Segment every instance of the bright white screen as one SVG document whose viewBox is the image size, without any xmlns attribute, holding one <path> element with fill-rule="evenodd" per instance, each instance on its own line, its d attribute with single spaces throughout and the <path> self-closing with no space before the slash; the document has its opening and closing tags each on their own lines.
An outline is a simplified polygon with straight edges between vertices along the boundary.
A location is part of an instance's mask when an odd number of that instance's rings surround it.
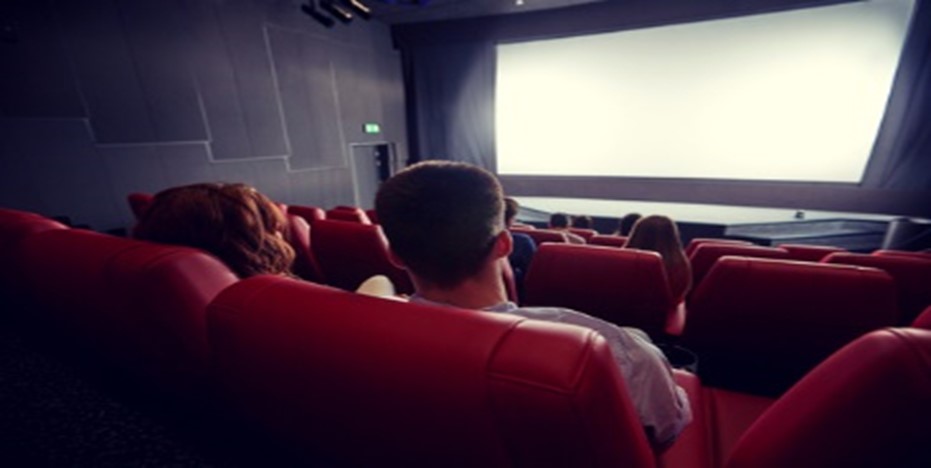
<svg viewBox="0 0 931 468">
<path fill-rule="evenodd" d="M 496 120 L 497 166 L 500 174 L 574 175 L 850 182 L 860 182 L 884 112 L 914 4 L 914 0 L 876 0 L 865 2 L 621 32 L 503 45 L 497 47 Z"/>
</svg>

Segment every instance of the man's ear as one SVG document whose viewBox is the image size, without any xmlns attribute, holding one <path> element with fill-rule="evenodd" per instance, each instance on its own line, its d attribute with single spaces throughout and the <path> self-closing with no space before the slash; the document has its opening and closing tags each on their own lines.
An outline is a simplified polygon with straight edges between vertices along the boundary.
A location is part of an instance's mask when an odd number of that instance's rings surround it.
<svg viewBox="0 0 931 468">
<path fill-rule="evenodd" d="M 389 245 L 388 252 L 388 257 L 390 262 L 395 266 L 406 271 L 407 267 L 401 259 L 393 250 Z"/>
<path fill-rule="evenodd" d="M 507 229 L 503 229 L 496 237 L 494 246 L 492 251 L 495 258 L 503 258 L 509 256 L 513 248 L 513 240 L 510 233 Z"/>
</svg>

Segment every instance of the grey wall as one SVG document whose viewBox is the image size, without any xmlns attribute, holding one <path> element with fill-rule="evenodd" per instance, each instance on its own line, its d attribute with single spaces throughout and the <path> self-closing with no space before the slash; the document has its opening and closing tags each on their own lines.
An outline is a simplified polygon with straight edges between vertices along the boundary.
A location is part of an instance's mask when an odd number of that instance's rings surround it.
<svg viewBox="0 0 931 468">
<path fill-rule="evenodd" d="M 214 180 L 247 182 L 281 202 L 328 207 L 353 202 L 349 156 L 350 143 L 394 141 L 402 158 L 406 156 L 404 100 L 400 61 L 385 25 L 360 20 L 328 30 L 300 12 L 297 0 L 3 0 L 0 14 L 0 60 L 0 206 L 64 216 L 99 229 L 123 228 L 133 222 L 125 197 L 133 191 L 152 192 L 180 184 Z M 363 122 L 381 123 L 381 135 L 363 134 Z"/>
</svg>

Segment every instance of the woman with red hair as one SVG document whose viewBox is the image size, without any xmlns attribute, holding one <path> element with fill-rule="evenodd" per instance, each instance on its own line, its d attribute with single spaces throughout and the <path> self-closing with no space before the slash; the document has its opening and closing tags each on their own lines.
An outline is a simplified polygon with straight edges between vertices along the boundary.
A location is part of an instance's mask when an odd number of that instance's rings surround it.
<svg viewBox="0 0 931 468">
<path fill-rule="evenodd" d="M 283 237 L 287 222 L 286 217 L 275 203 L 252 187 L 244 184 L 212 183 L 200 183 L 168 189 L 158 193 L 134 229 L 134 238 L 162 243 L 189 246 L 209 252 L 220 259 L 241 278 L 262 274 L 277 274 L 292 275 L 291 269 L 296 253 Z"/>
</svg>

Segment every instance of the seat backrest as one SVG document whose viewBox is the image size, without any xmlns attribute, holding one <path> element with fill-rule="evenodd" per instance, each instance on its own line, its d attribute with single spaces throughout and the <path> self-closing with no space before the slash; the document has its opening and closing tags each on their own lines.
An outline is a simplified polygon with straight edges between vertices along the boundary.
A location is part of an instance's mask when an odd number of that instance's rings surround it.
<svg viewBox="0 0 931 468">
<path fill-rule="evenodd" d="M 692 238 L 686 246 L 685 250 L 686 256 L 690 258 L 694 252 L 701 245 L 710 243 L 719 244 L 753 245 L 755 245 L 749 241 L 732 239 L 718 238 Z"/>
<path fill-rule="evenodd" d="M 298 216 L 304 219 L 309 225 L 313 226 L 314 223 L 319 220 L 326 219 L 326 213 L 322 208 L 310 206 L 290 205 L 289 204 L 287 213 L 289 214 Z"/>
<path fill-rule="evenodd" d="M 331 209 L 326 212 L 327 219 L 334 220 L 353 222 L 364 224 L 372 224 L 365 211 L 358 207 L 338 206 Z"/>
<path fill-rule="evenodd" d="M 328 218 L 315 223 L 311 232 L 311 243 L 313 251 L 324 276 L 329 284 L 345 290 L 353 290 L 370 277 L 378 274 L 387 276 L 392 282 L 399 293 L 413 293 L 413 286 L 407 273 L 393 264 L 388 257 L 388 242 L 380 227 L 375 225 L 332 220 Z"/>
<path fill-rule="evenodd" d="M 781 244 L 777 246 L 788 252 L 788 259 L 794 260 L 805 261 L 818 262 L 830 254 L 840 252 L 846 252 L 846 250 L 838 247 L 818 245 L 796 244 Z"/>
<path fill-rule="evenodd" d="M 931 467 L 931 452 L 928 448 L 928 423 L 931 419 L 931 331 L 915 329 L 885 329 L 868 334 L 845 347 L 815 369 L 763 413 L 748 429 L 739 440 L 726 464 L 727 468 L 826 467 Z"/>
<path fill-rule="evenodd" d="M 219 388 L 236 409 L 274 436 L 313 457 L 349 466 L 653 466 L 652 456 L 616 365 L 603 338 L 589 329 L 498 314 L 379 299 L 280 277 L 258 276 L 243 281 L 222 292 L 209 307 L 209 330 Z"/>
<path fill-rule="evenodd" d="M 616 247 L 621 248 L 625 246 L 628 239 L 626 236 L 604 235 L 599 234 L 592 237 L 588 239 L 588 243 L 592 245 L 598 245 L 603 246 Z"/>
<path fill-rule="evenodd" d="M 700 358 L 699 373 L 707 385 L 722 386 L 772 395 L 784 390 L 831 353 L 865 333 L 898 323 L 898 311 L 892 278 L 881 270 L 861 267 L 728 256 L 720 259 L 691 298 L 683 339 L 685 346 L 698 353 Z"/>
<path fill-rule="evenodd" d="M 221 262 L 208 254 L 190 248 L 162 245 L 79 230 L 59 230 L 41 233 L 24 240 L 22 244 L 23 274 L 28 290 L 40 305 L 40 313 L 46 323 L 127 373 L 162 389 L 183 395 L 203 390 L 209 356 L 206 338 L 206 305 L 221 290 L 237 281 L 236 276 Z"/>
<path fill-rule="evenodd" d="M 139 220 L 154 200 L 154 195 L 147 193 L 136 192 L 128 194 L 127 198 L 130 208 L 136 219 Z"/>
<path fill-rule="evenodd" d="M 287 214 L 288 223 L 286 239 L 295 252 L 295 259 L 293 269 L 294 274 L 306 280 L 325 284 L 325 279 L 311 247 L 311 227 L 305 219 L 297 215 L 291 214 Z"/>
<path fill-rule="evenodd" d="M 882 269 L 891 275 L 895 281 L 901 310 L 900 325 L 906 325 L 912 322 L 925 307 L 931 305 L 931 258 L 927 259 L 895 255 L 874 255 L 851 253 L 835 253 L 825 258 L 824 263 L 855 265 Z"/>
<path fill-rule="evenodd" d="M 907 251 L 884 249 L 873 251 L 871 255 L 880 256 L 892 256 L 913 258 L 926 259 L 931 260 L 931 252 L 924 251 L 924 252 L 911 251 Z"/>
<path fill-rule="evenodd" d="M 380 224 L 378 219 L 377 212 L 375 209 L 368 209 L 364 211 L 372 224 Z"/>
<path fill-rule="evenodd" d="M 571 227 L 567 230 L 572 233 L 580 236 L 588 242 L 590 239 L 598 234 L 597 230 L 592 229 L 582 228 L 577 228 Z"/>
<path fill-rule="evenodd" d="M 641 328 L 653 337 L 660 336 L 674 313 L 676 306 L 668 285 L 661 258 L 657 252 L 584 245 L 558 244 L 544 244 L 537 250 L 525 279 L 525 305 L 564 307 L 587 313 L 619 325 Z"/>
<path fill-rule="evenodd" d="M 529 229 L 512 227 L 511 232 L 526 234 L 532 238 L 538 247 L 545 243 L 568 243 L 568 239 L 565 233 L 560 231 L 547 229 Z"/>
<path fill-rule="evenodd" d="M 3 296 L 0 300 L 4 298 L 10 299 L 9 295 L 19 296 L 22 286 L 20 270 L 20 244 L 22 240 L 39 233 L 51 230 L 62 230 L 70 228 L 57 221 L 29 212 L 6 209 L 0 209 L 0 292 Z"/>
<path fill-rule="evenodd" d="M 911 326 L 915 328 L 920 328 L 924 329 L 931 330 L 931 306 L 928 306 L 923 312 L 919 314 L 917 318 L 912 322 Z"/>
<path fill-rule="evenodd" d="M 698 286 L 718 259 L 726 255 L 731 255 L 760 258 L 788 259 L 789 253 L 785 249 L 750 245 L 715 243 L 705 243 L 698 246 L 689 258 L 691 265 L 693 277 L 693 289 Z"/>
</svg>

